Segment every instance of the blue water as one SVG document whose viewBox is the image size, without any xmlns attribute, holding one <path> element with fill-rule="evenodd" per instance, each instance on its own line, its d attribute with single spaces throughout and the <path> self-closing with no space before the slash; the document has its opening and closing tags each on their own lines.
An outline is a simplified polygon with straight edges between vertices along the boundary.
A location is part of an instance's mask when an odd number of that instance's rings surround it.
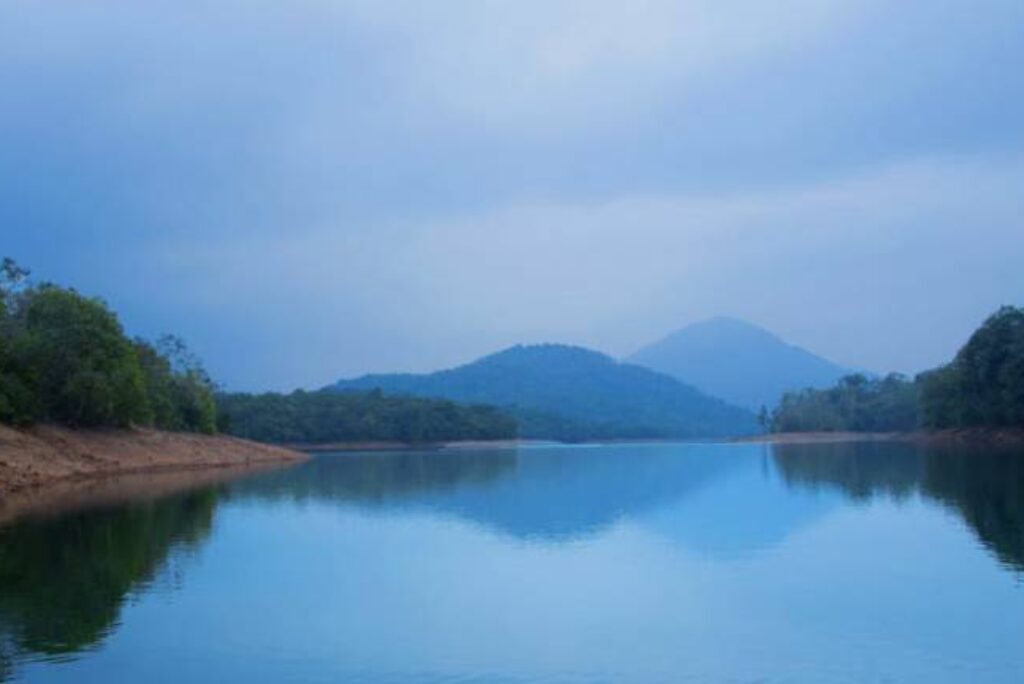
<svg viewBox="0 0 1024 684">
<path fill-rule="evenodd" d="M 124 682 L 356 682 L 404 684 L 426 682 L 1024 682 L 1024 454 L 980 450 L 934 452 L 896 444 L 790 446 L 647 444 L 466 451 L 324 454 L 296 467 L 150 499 L 21 519 L 0 530 L 0 681 L 57 683 Z"/>
</svg>

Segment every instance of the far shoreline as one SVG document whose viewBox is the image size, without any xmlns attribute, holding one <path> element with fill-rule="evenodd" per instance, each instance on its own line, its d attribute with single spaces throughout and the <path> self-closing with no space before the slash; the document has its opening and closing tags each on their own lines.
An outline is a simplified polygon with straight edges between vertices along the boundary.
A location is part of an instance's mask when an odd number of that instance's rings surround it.
<svg viewBox="0 0 1024 684">
<path fill-rule="evenodd" d="M 733 438 L 729 441 L 733 443 L 795 444 L 819 444 L 861 442 L 901 442 L 929 446 L 971 445 L 996 446 L 1024 446 L 1024 428 L 959 428 L 961 429 L 925 430 L 902 432 L 860 432 L 838 431 L 771 433 Z"/>
<path fill-rule="evenodd" d="M 588 440 L 569 442 L 553 440 L 527 439 L 473 440 L 410 443 L 397 441 L 365 441 L 337 442 L 320 444 L 292 443 L 279 444 L 280 447 L 309 454 L 337 452 L 440 451 L 446 450 L 507 449 L 535 446 L 554 446 L 654 444 L 700 443 L 707 444 L 819 444 L 881 442 L 900 442 L 934 446 L 951 445 L 1024 446 L 1024 428 L 971 428 L 929 431 L 887 432 L 818 431 L 814 432 L 769 433 L 731 437 L 695 438 L 644 438 Z"/>
<path fill-rule="evenodd" d="M 153 479 L 147 486 L 157 490 L 161 482 L 174 482 L 176 477 L 198 481 L 215 481 L 266 468 L 282 467 L 309 459 L 312 454 L 332 452 L 371 452 L 412 451 L 429 452 L 507 449 L 535 446 L 674 443 L 761 444 L 796 445 L 899 442 L 932 447 L 969 446 L 1024 448 L 1024 428 L 977 428 L 952 430 L 874 433 L 834 432 L 776 433 L 701 440 L 645 439 L 574 442 L 528 439 L 477 440 L 413 443 L 390 441 L 360 441 L 319 444 L 265 444 L 230 436 L 164 432 L 147 429 L 113 430 L 77 430 L 49 425 L 20 429 L 0 425 L 0 522 L 5 505 L 19 500 L 34 508 L 46 501 L 45 509 L 64 495 L 71 499 L 97 496 L 93 489 L 118 491 L 127 488 L 115 486 L 117 478 L 131 477 L 137 484 Z"/>
<path fill-rule="evenodd" d="M 561 442 L 550 440 L 516 439 L 500 439 L 496 440 L 479 440 L 420 442 L 380 441 L 362 441 L 319 443 L 284 443 L 275 445 L 285 449 L 307 453 L 346 452 L 426 451 L 454 450 L 517 448 L 523 446 L 551 444 L 561 444 Z"/>
</svg>

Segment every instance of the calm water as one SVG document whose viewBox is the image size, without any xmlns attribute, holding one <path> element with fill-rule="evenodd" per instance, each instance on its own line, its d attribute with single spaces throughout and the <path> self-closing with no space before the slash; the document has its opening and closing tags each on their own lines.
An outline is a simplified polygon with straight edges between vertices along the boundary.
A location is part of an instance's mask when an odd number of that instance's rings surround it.
<svg viewBox="0 0 1024 684">
<path fill-rule="evenodd" d="M 1024 682 L 1024 454 L 988 452 L 928 452 L 891 444 L 769 447 L 758 445 L 629 445 L 375 454 L 329 454 L 297 467 L 151 499 L 19 521 L 0 529 L 0 682 L 277 682 L 461 682 Z"/>
</svg>

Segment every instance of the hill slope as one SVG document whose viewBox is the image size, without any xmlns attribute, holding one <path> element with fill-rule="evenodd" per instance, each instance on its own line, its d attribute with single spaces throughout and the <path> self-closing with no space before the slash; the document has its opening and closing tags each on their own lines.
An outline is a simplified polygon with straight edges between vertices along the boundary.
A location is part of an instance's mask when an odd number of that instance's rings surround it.
<svg viewBox="0 0 1024 684">
<path fill-rule="evenodd" d="M 757 412 L 762 405 L 772 409 L 786 391 L 811 387 L 818 388 L 830 386 L 843 376 L 853 372 L 801 348 L 788 344 L 770 332 L 744 321 L 728 318 L 714 318 L 688 326 L 633 354 L 627 361 L 667 374 L 692 385 L 702 392 Z"/>
<path fill-rule="evenodd" d="M 558 345 L 516 346 L 457 368 L 429 374 L 371 375 L 339 382 L 328 389 L 345 392 L 378 389 L 386 392 L 441 397 L 461 402 L 490 404 L 509 409 L 520 421 L 520 436 L 555 439 L 706 437 L 755 433 L 756 421 L 751 413 L 709 397 L 672 378 L 635 365 L 619 363 L 605 355 L 582 348 Z"/>
</svg>

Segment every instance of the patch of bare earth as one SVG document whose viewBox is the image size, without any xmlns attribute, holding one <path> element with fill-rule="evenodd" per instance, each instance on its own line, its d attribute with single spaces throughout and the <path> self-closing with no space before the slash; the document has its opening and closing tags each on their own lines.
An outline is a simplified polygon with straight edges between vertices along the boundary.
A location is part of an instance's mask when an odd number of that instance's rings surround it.
<svg viewBox="0 0 1024 684">
<path fill-rule="evenodd" d="M 304 460 L 308 456 L 296 451 L 225 436 L 212 436 L 139 429 L 127 430 L 74 430 L 53 426 L 38 426 L 27 429 L 14 429 L 0 425 L 0 497 L 7 497 L 16 492 L 61 482 L 119 474 L 214 467 L 233 467 Z"/>
</svg>

